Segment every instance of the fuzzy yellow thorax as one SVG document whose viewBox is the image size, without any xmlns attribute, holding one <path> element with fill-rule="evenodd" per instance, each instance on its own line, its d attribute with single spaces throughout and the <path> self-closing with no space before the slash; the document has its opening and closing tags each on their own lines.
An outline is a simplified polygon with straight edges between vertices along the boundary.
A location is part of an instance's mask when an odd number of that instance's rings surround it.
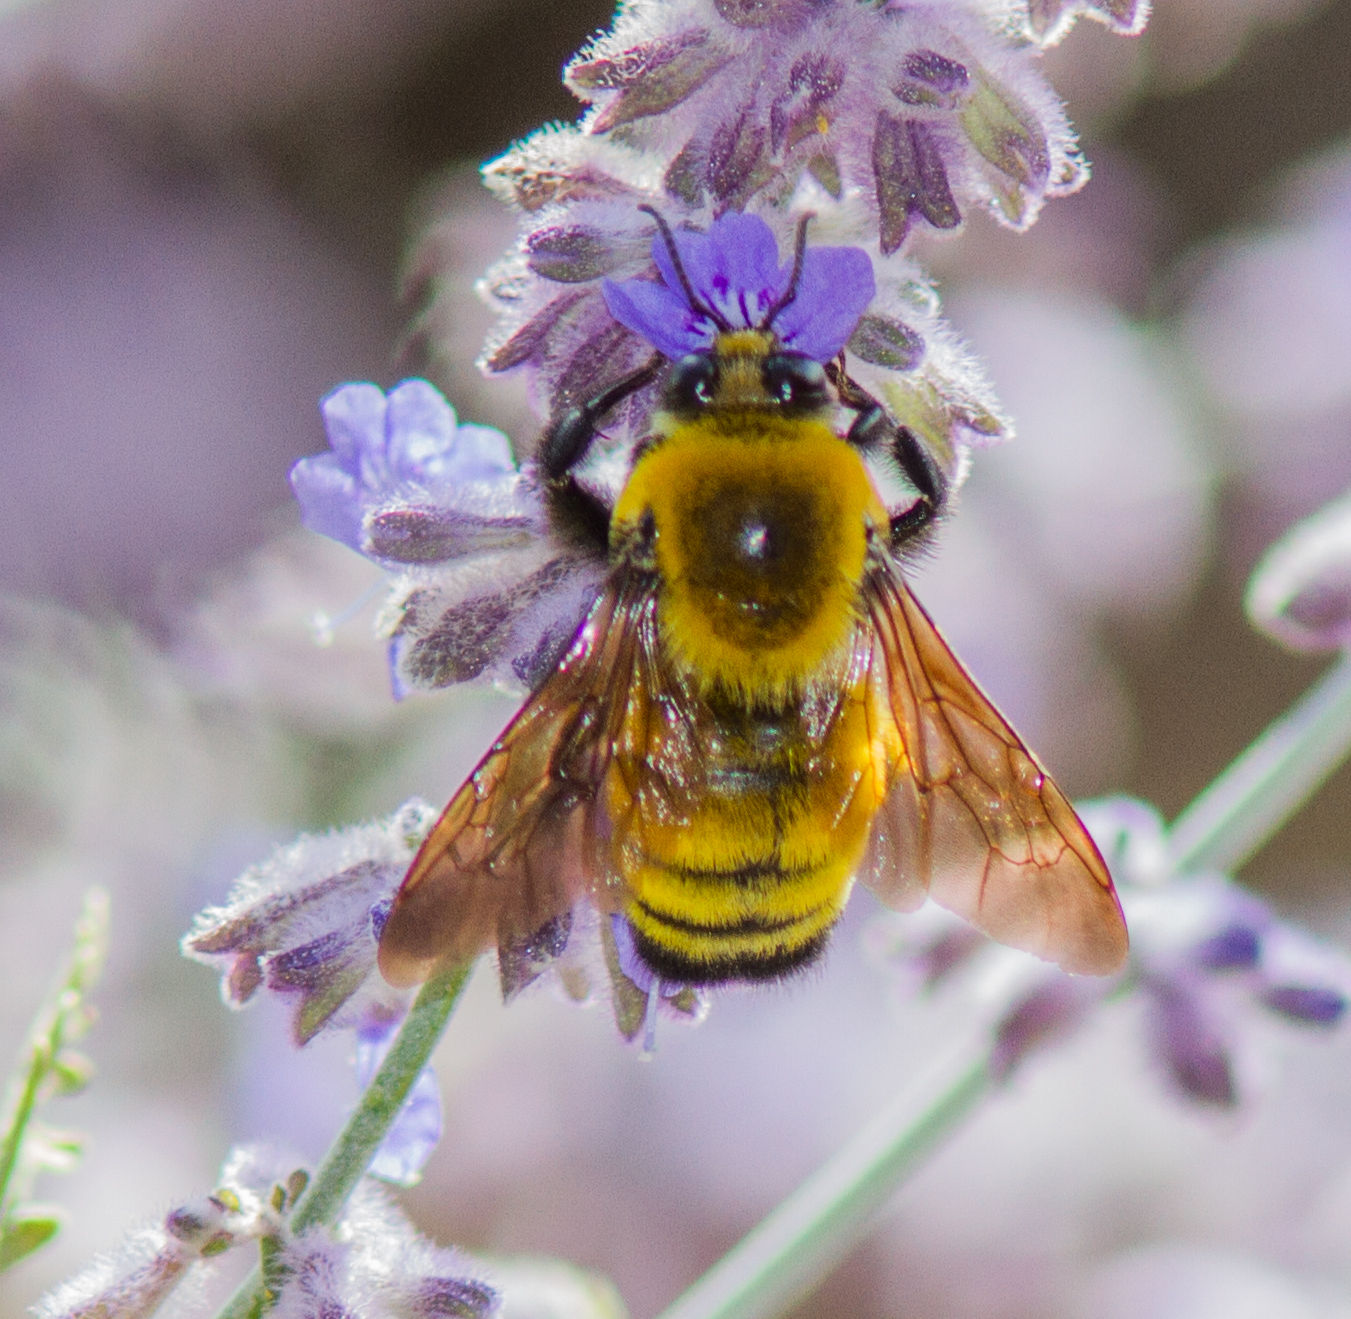
<svg viewBox="0 0 1351 1319">
<path fill-rule="evenodd" d="M 660 584 L 658 614 L 668 652 L 699 688 L 721 688 L 747 703 L 783 704 L 846 651 L 856 624 L 869 525 L 885 526 L 886 514 L 860 455 L 821 420 L 781 414 L 762 408 L 717 408 L 694 420 L 662 419 L 663 436 L 639 458 L 614 512 L 615 543 L 628 540 L 650 516 L 651 550 Z"/>
</svg>

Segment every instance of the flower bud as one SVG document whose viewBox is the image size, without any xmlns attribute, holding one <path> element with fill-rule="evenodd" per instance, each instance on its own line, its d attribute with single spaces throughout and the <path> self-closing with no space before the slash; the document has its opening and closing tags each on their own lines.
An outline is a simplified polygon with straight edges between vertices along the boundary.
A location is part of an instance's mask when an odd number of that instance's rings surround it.
<svg viewBox="0 0 1351 1319">
<path fill-rule="evenodd" d="M 1347 648 L 1351 643 L 1351 497 L 1343 497 L 1303 520 L 1267 550 L 1250 579 L 1244 605 L 1253 625 L 1293 650 L 1313 652 Z"/>
</svg>

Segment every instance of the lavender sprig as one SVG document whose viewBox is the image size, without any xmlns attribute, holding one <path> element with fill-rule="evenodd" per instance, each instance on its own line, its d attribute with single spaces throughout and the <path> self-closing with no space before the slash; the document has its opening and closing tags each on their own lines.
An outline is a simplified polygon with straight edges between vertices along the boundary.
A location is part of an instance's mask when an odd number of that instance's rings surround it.
<svg viewBox="0 0 1351 1319">
<path fill-rule="evenodd" d="M 37 1015 L 25 1045 L 25 1057 L 9 1083 L 0 1146 L 0 1272 L 25 1257 L 56 1235 L 61 1223 L 58 1211 L 26 1202 L 34 1180 L 41 1170 L 67 1170 L 80 1150 L 80 1138 L 49 1128 L 35 1119 L 38 1106 L 52 1094 L 76 1094 L 88 1080 L 90 1064 L 71 1047 L 83 1036 L 93 1018 L 88 996 L 100 976 L 107 952 L 108 895 L 99 888 L 88 892 L 76 926 L 73 950 L 54 990 Z"/>
<path fill-rule="evenodd" d="M 469 978 L 472 965 L 445 967 L 423 984 L 379 1070 L 296 1204 L 288 1224 L 291 1235 L 298 1238 L 311 1229 L 332 1228 L 395 1122 L 437 1044 Z M 218 1315 L 218 1319 L 254 1319 L 262 1312 L 266 1293 L 263 1268 L 250 1275 Z"/>
</svg>

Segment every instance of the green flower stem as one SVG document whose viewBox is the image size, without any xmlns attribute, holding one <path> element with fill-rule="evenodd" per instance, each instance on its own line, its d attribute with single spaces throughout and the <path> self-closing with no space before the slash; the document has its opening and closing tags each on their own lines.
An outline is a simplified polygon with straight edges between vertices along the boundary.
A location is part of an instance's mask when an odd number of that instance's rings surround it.
<svg viewBox="0 0 1351 1319">
<path fill-rule="evenodd" d="M 12 1182 L 19 1167 L 23 1145 L 45 1087 L 50 1087 L 60 1066 L 75 1061 L 66 1056 L 68 1043 L 83 1036 L 90 1020 L 86 997 L 97 981 L 106 958 L 109 898 L 105 891 L 96 887 L 87 893 L 76 925 L 74 946 L 55 988 L 40 1008 L 25 1043 L 26 1056 L 6 1098 L 0 1147 L 0 1240 L 13 1206 Z M 19 1195 L 26 1194 L 26 1187 L 20 1186 Z"/>
<path fill-rule="evenodd" d="M 469 977 L 472 962 L 439 971 L 423 985 L 381 1067 L 297 1203 L 288 1223 L 292 1232 L 334 1224 L 352 1190 L 361 1179 L 435 1047 Z M 265 1298 L 261 1273 L 254 1271 L 220 1312 L 217 1319 L 254 1319 L 263 1313 Z"/>
<path fill-rule="evenodd" d="M 1176 871 L 1213 870 L 1233 872 L 1261 848 L 1351 751 L 1351 653 L 1344 653 L 1336 664 L 1287 711 L 1275 721 L 1177 817 L 1169 831 L 1170 850 Z"/>
<path fill-rule="evenodd" d="M 40 1048 L 35 1046 L 14 1101 L 6 1129 L 0 1143 L 0 1211 L 8 1211 L 7 1193 L 10 1181 L 17 1164 L 20 1150 L 36 1105 L 39 1088 L 46 1074 L 44 1065 L 45 1059 Z"/>
<path fill-rule="evenodd" d="M 658 1319 L 771 1319 L 809 1292 L 858 1240 L 865 1225 L 898 1184 L 961 1123 L 994 1084 L 983 1034 L 977 1058 L 969 1046 L 954 1055 L 915 1092 L 904 1094 L 863 1128 L 661 1315 Z"/>
</svg>

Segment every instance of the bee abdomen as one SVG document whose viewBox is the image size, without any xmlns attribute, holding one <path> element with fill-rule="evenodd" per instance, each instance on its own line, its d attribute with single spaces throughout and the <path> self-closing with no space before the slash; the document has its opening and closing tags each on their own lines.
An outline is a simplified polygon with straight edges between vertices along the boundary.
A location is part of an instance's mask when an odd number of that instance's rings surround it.
<svg viewBox="0 0 1351 1319">
<path fill-rule="evenodd" d="M 885 783 L 880 780 L 863 698 L 844 700 L 823 729 L 800 707 L 742 705 L 734 694 L 719 693 L 684 721 L 634 721 L 632 741 L 616 756 L 606 782 L 605 805 L 612 828 L 606 852 L 641 959 L 664 979 L 694 983 L 775 979 L 803 967 L 819 955 L 846 902 Z"/>
<path fill-rule="evenodd" d="M 807 965 L 820 954 L 847 898 L 852 876 L 834 858 L 816 866 L 787 868 L 771 855 L 702 866 L 665 863 L 644 853 L 626 877 L 630 896 L 625 912 L 633 929 L 639 955 L 654 972 L 665 979 L 695 983 L 734 980 L 760 981 L 778 978 Z"/>
</svg>

